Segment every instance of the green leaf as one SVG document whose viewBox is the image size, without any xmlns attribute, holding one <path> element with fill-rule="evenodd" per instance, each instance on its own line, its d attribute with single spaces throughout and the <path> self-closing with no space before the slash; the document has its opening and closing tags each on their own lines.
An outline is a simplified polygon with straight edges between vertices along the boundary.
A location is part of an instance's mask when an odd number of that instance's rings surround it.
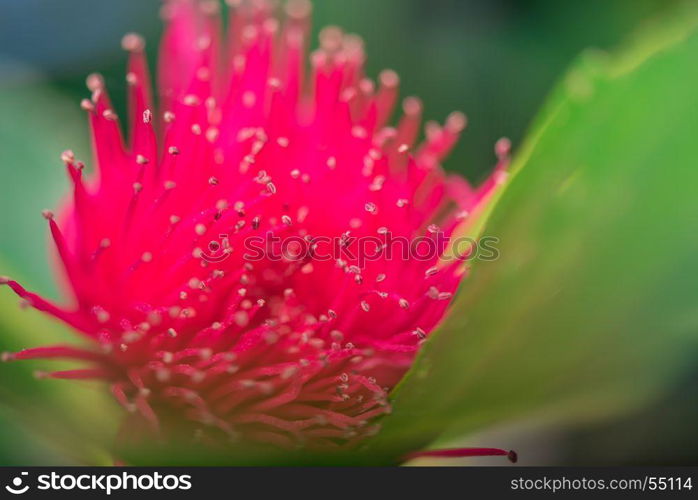
<svg viewBox="0 0 698 500">
<path fill-rule="evenodd" d="M 658 390 L 695 356 L 698 345 L 698 257 L 698 159 L 695 146 L 698 129 L 698 34 L 694 30 L 696 16 L 685 16 L 680 26 L 656 29 L 616 58 L 593 52 L 586 53 L 557 88 L 515 161 L 511 180 L 492 213 L 484 234 L 499 238 L 500 258 L 494 262 L 479 262 L 465 281 L 449 318 L 426 344 L 412 370 L 394 393 L 394 413 L 383 420 L 383 428 L 371 448 L 396 454 L 423 447 L 447 428 L 453 433 L 468 432 L 506 420 L 525 416 L 543 418 L 591 418 L 637 403 Z"/>
<path fill-rule="evenodd" d="M 10 437 L 22 443 L 20 455 L 8 445 L 0 455 L 1 463 L 14 463 L 21 456 L 23 465 L 30 463 L 45 464 L 49 461 L 55 463 L 109 463 L 111 458 L 106 451 L 106 445 L 113 440 L 117 423 L 116 417 L 120 416 L 121 412 L 109 397 L 107 390 L 102 384 L 62 380 L 46 379 L 37 380 L 34 375 L 36 370 L 59 369 L 74 367 L 72 363 L 41 360 L 1 363 L 0 368 L 0 429 L 5 443 L 11 443 Z M 35 310 L 20 307 L 18 298 L 6 287 L 0 287 L 0 352 L 14 352 L 25 348 L 67 342 L 76 343 L 80 340 L 76 334 L 52 319 Z"/>
</svg>

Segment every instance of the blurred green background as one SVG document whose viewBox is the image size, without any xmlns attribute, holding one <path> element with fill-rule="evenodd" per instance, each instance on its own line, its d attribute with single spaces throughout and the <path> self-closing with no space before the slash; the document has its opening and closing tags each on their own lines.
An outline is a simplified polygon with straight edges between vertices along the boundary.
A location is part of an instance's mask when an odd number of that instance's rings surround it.
<svg viewBox="0 0 698 500">
<path fill-rule="evenodd" d="M 369 76 L 374 77 L 382 68 L 393 68 L 401 77 L 402 95 L 416 95 L 424 99 L 426 119 L 443 120 L 454 108 L 466 112 L 470 125 L 445 167 L 478 182 L 494 163 L 493 145 L 500 136 L 510 137 L 516 148 L 554 83 L 582 50 L 589 47 L 611 49 L 651 20 L 676 7 L 678 0 L 589 0 L 585 2 L 561 2 L 553 0 L 315 0 L 313 30 L 332 23 L 359 34 L 366 40 Z M 1 274 L 13 273 L 32 287 L 53 297 L 56 293 L 46 253 L 44 221 L 38 216 L 42 208 L 54 208 L 67 187 L 59 156 L 62 149 L 73 148 L 80 158 L 89 158 L 85 121 L 77 102 L 87 95 L 84 76 L 93 71 L 104 73 L 118 112 L 124 114 L 124 54 L 120 48 L 121 35 L 132 30 L 147 36 L 149 57 L 154 61 L 160 29 L 158 0 L 99 1 L 89 0 L 0 0 L 0 187 L 0 248 Z M 619 463 L 691 463 L 698 459 L 698 430 L 687 422 L 698 420 L 694 394 L 698 373 L 688 373 L 650 409 L 584 429 L 526 426 L 494 430 L 510 442 L 538 451 L 528 457 L 528 463 L 588 464 Z M 1 459 L 7 463 L 25 463 L 46 450 L 32 451 L 31 445 L 0 421 Z"/>
</svg>

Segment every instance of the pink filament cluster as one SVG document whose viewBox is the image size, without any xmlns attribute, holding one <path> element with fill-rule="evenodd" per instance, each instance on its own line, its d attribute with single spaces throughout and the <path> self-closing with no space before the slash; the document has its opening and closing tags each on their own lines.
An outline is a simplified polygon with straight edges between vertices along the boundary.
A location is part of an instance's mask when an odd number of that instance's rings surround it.
<svg viewBox="0 0 698 500">
<path fill-rule="evenodd" d="M 125 141 L 101 76 L 87 78 L 92 96 L 81 103 L 90 120 L 97 173 L 88 177 L 70 150 L 62 154 L 74 192 L 58 217 L 45 213 L 75 305 L 56 306 L 5 277 L 1 280 L 34 307 L 59 318 L 83 334 L 87 345 L 39 347 L 5 355 L 5 359 L 64 358 L 84 362 L 80 369 L 46 373 L 49 377 L 106 380 L 116 400 L 152 432 L 167 435 L 171 420 L 203 442 L 218 446 L 241 438 L 286 447 L 305 446 L 316 449 L 350 446 L 379 430 L 375 418 L 390 412 L 388 392 L 407 371 L 421 342 L 443 317 L 464 271 L 459 263 L 439 265 L 437 254 L 429 261 L 380 258 L 359 266 L 358 260 L 245 260 L 243 240 L 254 235 L 356 237 L 382 235 L 430 237 L 434 223 L 448 236 L 463 219 L 475 215 L 497 185 L 508 158 L 503 149 L 494 175 L 480 188 L 471 188 L 462 178 L 446 176 L 439 165 L 466 124 L 464 116 L 454 112 L 442 126 L 429 122 L 424 143 L 416 146 L 422 105 L 416 98 L 406 98 L 397 126 L 388 125 L 398 95 L 398 78 L 391 70 L 380 73 L 377 85 L 363 75 L 364 54 L 361 39 L 330 27 L 321 32 L 320 47 L 310 55 L 310 73 L 304 70 L 310 7 L 303 0 L 287 3 L 283 23 L 266 1 L 229 2 L 229 28 L 224 36 L 217 2 L 169 0 L 163 10 L 167 22 L 159 65 L 159 111 L 154 108 L 142 38 L 127 34 L 122 43 L 128 51 L 129 139 Z"/>
</svg>

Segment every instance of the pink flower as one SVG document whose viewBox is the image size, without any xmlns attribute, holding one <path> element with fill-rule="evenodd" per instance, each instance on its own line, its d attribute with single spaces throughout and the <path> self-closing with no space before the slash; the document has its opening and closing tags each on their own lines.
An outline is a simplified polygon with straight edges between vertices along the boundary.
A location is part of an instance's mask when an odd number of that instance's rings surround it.
<svg viewBox="0 0 698 500">
<path fill-rule="evenodd" d="M 320 48 L 311 54 L 311 74 L 304 72 L 310 6 L 302 0 L 288 3 L 284 22 L 279 22 L 267 1 L 231 2 L 230 28 L 224 38 L 217 2 L 169 0 L 163 11 L 167 22 L 159 64 L 159 110 L 153 104 L 141 37 L 130 34 L 122 42 L 128 52 L 129 140 L 125 142 L 101 76 L 91 75 L 86 82 L 93 95 L 81 103 L 89 116 L 98 174 L 88 176 L 69 150 L 62 155 L 74 190 L 57 217 L 44 211 L 61 262 L 67 290 L 75 297 L 73 306 L 58 307 L 7 278 L 1 280 L 35 308 L 59 318 L 84 335 L 85 345 L 37 347 L 4 356 L 8 359 L 65 358 L 83 362 L 79 369 L 46 373 L 46 377 L 107 380 L 116 399 L 132 415 L 123 431 L 132 439 L 138 419 L 151 432 L 167 436 L 175 428 L 215 447 L 240 438 L 285 447 L 305 446 L 313 450 L 353 445 L 378 430 L 377 418 L 390 412 L 388 393 L 408 370 L 422 341 L 442 319 L 463 274 L 463 261 L 439 262 L 443 247 L 424 258 L 375 255 L 365 248 L 330 259 L 318 258 L 317 237 L 335 238 L 341 252 L 363 238 L 383 242 L 388 236 L 431 241 L 450 236 L 462 219 L 475 216 L 487 200 L 507 159 L 506 143 L 500 143 L 500 162 L 492 178 L 475 190 L 461 178 L 444 174 L 440 165 L 466 124 L 463 114 L 452 113 L 443 126 L 427 123 L 425 142 L 416 146 L 422 104 L 415 98 L 406 98 L 397 127 L 388 125 L 398 94 L 398 76 L 392 71 L 381 72 L 377 86 L 363 75 L 364 54 L 361 39 L 330 27 L 321 32 Z M 250 241 L 268 241 L 272 236 L 294 242 L 279 259 L 271 256 L 284 245 L 278 242 L 258 254 L 250 254 Z M 305 252 L 288 255 L 291 247 Z"/>
</svg>

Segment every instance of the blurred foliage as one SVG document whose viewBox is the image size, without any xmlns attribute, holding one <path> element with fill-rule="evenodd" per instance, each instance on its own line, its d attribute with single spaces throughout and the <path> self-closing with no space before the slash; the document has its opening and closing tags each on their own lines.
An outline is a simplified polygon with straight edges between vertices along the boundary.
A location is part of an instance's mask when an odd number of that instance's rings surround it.
<svg viewBox="0 0 698 500">
<path fill-rule="evenodd" d="M 0 88 L 0 169 L 2 175 L 3 195 L 0 200 L 0 256 L 12 263 L 13 267 L 23 270 L 28 280 L 27 284 L 51 295 L 55 295 L 54 277 L 49 265 L 48 240 L 45 221 L 41 216 L 41 210 L 48 208 L 55 209 L 58 201 L 67 191 L 67 179 L 64 166 L 60 159 L 61 151 L 70 148 L 84 158 L 89 154 L 86 118 L 78 107 L 44 83 L 34 82 L 30 84 L 17 83 Z"/>
<path fill-rule="evenodd" d="M 4 444 L 0 449 L 0 463 L 22 465 L 71 464 L 110 464 L 111 457 L 104 451 L 114 438 L 117 422 L 118 410 L 108 393 L 100 384 L 47 379 L 36 381 L 35 370 L 60 369 L 70 367 L 71 363 L 39 360 L 2 364 L 0 371 L 0 441 Z M 32 309 L 18 307 L 18 299 L 6 286 L 0 289 L 0 352 L 13 352 L 29 347 L 77 341 L 76 334 L 54 320 Z M 1 270 L 8 271 L 8 266 L 0 261 Z"/>
<path fill-rule="evenodd" d="M 588 465 L 591 461 L 589 457 L 593 457 L 593 464 L 601 466 L 622 464 L 627 465 L 684 465 L 697 463 L 698 437 L 698 399 L 696 395 L 696 384 L 698 380 L 698 367 L 694 364 L 693 369 L 682 377 L 680 381 L 658 399 L 654 405 L 609 421 L 602 421 L 574 429 L 560 440 L 559 447 L 563 455 L 559 458 L 563 463 L 571 465 Z M 604 453 L 598 452 L 601 447 Z"/>
<path fill-rule="evenodd" d="M 355 0 L 349 3 L 343 0 L 315 1 L 315 27 L 333 23 L 360 34 L 366 40 L 369 75 L 375 75 L 384 67 L 394 68 L 401 77 L 403 95 L 416 95 L 424 98 L 426 118 L 442 121 L 452 109 L 459 109 L 469 116 L 469 126 L 446 166 L 450 169 L 465 173 L 470 179 L 480 180 L 492 166 L 494 159 L 492 152 L 495 141 L 502 136 L 510 137 L 516 146 L 523 137 L 527 125 L 542 103 L 551 86 L 578 53 L 590 46 L 611 47 L 618 43 L 643 20 L 671 7 L 678 2 L 653 0 L 562 2 L 551 0 L 506 0 L 492 1 L 470 0 Z"/>
<path fill-rule="evenodd" d="M 695 15 L 686 15 L 678 26 L 659 28 L 617 58 L 594 52 L 586 53 L 558 86 L 512 167 L 512 179 L 494 210 L 485 232 L 500 239 L 501 258 L 497 262 L 477 264 L 463 286 L 450 317 L 426 344 L 412 370 L 397 389 L 393 415 L 387 418 L 375 445 L 411 450 L 425 445 L 450 425 L 450 437 L 501 421 L 530 415 L 586 418 L 608 414 L 655 394 L 693 362 L 698 351 L 698 292 L 693 278 L 698 271 L 695 255 L 698 251 L 698 198 L 694 195 L 698 177 L 692 140 L 698 130 L 698 67 L 691 63 L 698 52 Z"/>
</svg>

